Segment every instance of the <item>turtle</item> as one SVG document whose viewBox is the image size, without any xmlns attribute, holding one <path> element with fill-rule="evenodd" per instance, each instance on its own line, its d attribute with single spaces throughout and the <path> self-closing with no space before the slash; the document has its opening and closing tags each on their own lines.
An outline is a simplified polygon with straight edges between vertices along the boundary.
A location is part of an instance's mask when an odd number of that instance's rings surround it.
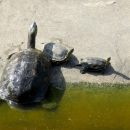
<svg viewBox="0 0 130 130">
<path fill-rule="evenodd" d="M 87 72 L 93 72 L 104 73 L 106 69 L 110 64 L 111 57 L 108 57 L 106 60 L 98 57 L 85 57 L 87 58 L 82 58 L 79 64 L 75 65 L 78 66 L 80 66 L 80 73 L 83 74 Z"/>
<path fill-rule="evenodd" d="M 52 64 L 57 64 L 57 65 L 67 62 L 71 56 L 72 52 L 73 54 L 74 48 L 72 48 L 66 45 L 58 43 L 50 42 L 48 44 L 47 42 L 44 46 L 43 52 L 50 61 Z"/>
<path fill-rule="evenodd" d="M 35 48 L 35 41 L 37 33 L 37 27 L 36 22 L 33 22 L 30 27 L 28 33 L 28 37 L 27 48 L 15 53 L 11 54 L 8 58 L 7 63 L 3 71 L 3 72 L 0 83 L 0 97 L 1 99 L 6 101 L 11 104 L 12 103 L 23 105 L 28 104 L 36 103 L 40 103 L 45 97 L 47 90 L 48 90 L 49 82 L 50 69 L 51 65 L 49 61 L 43 54 L 43 52 Z"/>
</svg>

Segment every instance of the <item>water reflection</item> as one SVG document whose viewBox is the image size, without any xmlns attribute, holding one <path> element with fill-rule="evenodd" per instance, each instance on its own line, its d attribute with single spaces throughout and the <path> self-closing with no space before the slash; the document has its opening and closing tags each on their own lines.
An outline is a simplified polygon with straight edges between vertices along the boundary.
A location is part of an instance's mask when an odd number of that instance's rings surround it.
<svg viewBox="0 0 130 130">
<path fill-rule="evenodd" d="M 48 90 L 47 96 L 45 101 L 44 102 L 42 106 L 44 107 L 42 108 L 45 108 L 49 110 L 53 110 L 56 109 L 60 102 L 64 93 L 66 88 L 66 84 L 65 79 L 62 73 L 61 68 L 60 66 L 53 66 L 51 70 L 50 86 Z"/>
</svg>

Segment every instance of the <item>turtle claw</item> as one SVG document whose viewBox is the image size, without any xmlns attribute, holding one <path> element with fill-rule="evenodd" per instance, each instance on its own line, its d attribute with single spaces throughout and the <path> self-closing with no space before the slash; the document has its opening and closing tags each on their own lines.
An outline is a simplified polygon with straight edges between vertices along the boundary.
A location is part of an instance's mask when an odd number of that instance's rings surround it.
<svg viewBox="0 0 130 130">
<path fill-rule="evenodd" d="M 80 72 L 81 74 L 85 74 L 85 71 L 84 70 L 80 70 Z"/>
<path fill-rule="evenodd" d="M 7 59 L 9 60 L 16 52 L 13 53 L 9 55 L 8 55 Z"/>
</svg>

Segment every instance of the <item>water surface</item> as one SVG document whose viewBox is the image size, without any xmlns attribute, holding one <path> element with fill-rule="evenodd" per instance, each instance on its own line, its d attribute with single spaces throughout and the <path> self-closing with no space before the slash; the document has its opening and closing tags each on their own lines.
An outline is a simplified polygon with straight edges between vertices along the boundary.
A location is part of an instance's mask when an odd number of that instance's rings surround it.
<svg viewBox="0 0 130 130">
<path fill-rule="evenodd" d="M 98 88 L 94 85 L 92 85 L 82 84 L 78 85 L 74 84 L 76 85 L 71 85 L 67 86 L 62 98 L 60 96 L 60 101 L 57 107 L 52 109 L 46 109 L 49 108 L 52 104 L 53 108 L 57 103 L 59 96 L 57 92 L 56 95 L 53 95 L 54 99 L 54 101 L 51 97 L 50 103 L 51 104 L 47 103 L 43 105 L 43 108 L 40 107 L 27 109 L 26 110 L 22 109 L 12 109 L 5 103 L 1 104 L 0 109 L 0 130 L 129 130 L 130 128 L 130 90 L 129 85 L 125 86 L 121 85 L 114 85 L 116 86 L 109 85 L 103 86 L 105 85 L 99 85 Z"/>
</svg>

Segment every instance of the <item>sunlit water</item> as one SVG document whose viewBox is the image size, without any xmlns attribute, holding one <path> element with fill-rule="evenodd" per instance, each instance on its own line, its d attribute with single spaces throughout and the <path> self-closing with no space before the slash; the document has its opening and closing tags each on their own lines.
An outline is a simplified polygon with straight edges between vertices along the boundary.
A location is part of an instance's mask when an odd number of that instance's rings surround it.
<svg viewBox="0 0 130 130">
<path fill-rule="evenodd" d="M 75 85 L 67 86 L 62 97 L 58 95 L 58 93 L 55 94 L 57 95 L 53 95 L 54 101 L 51 97 L 50 102 L 50 104 L 46 102 L 43 106 L 43 108 L 40 107 L 36 108 L 20 109 L 16 108 L 11 109 L 6 103 L 2 103 L 0 107 L 0 130 L 130 130 L 130 90 L 129 86 L 124 87 L 122 86 L 110 86 L 112 85 L 94 87 L 93 85 L 87 86 L 89 85 Z M 59 102 L 58 106 L 54 109 L 53 107 L 56 106 L 56 102 Z M 59 96 L 61 98 L 60 103 L 58 100 Z M 52 107 L 53 109 L 49 109 Z"/>
</svg>

